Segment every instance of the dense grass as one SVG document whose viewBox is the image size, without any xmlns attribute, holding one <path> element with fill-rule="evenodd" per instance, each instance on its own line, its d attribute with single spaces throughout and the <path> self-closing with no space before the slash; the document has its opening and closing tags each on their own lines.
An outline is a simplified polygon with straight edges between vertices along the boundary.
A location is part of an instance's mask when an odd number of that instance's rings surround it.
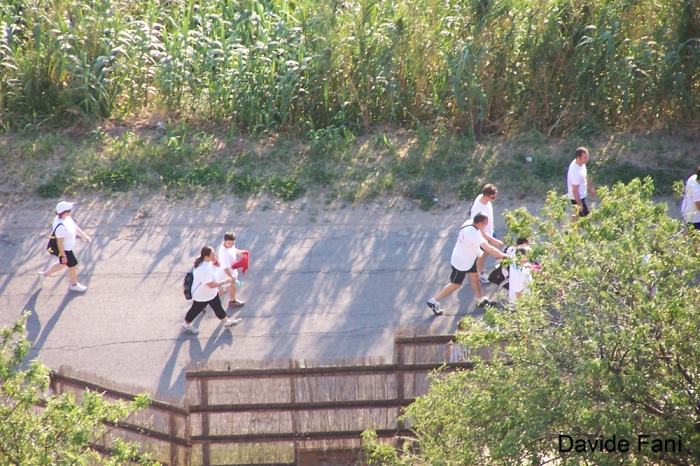
<svg viewBox="0 0 700 466">
<path fill-rule="evenodd" d="M 314 142 L 320 130 L 352 135 L 385 122 L 419 130 L 422 124 L 443 121 L 471 136 L 534 128 L 546 135 L 557 135 L 573 128 L 579 133 L 602 127 L 615 128 L 667 125 L 698 119 L 700 96 L 698 69 L 700 14 L 694 0 L 244 0 L 240 2 L 204 0 L 13 0 L 0 3 L 0 113 L 4 129 L 57 125 L 80 118 L 127 117 L 159 109 L 186 120 L 204 119 L 254 131 L 290 128 Z M 117 189 L 130 181 L 132 175 L 125 173 L 114 178 L 96 177 L 95 181 Z M 178 180 L 181 174 L 177 169 L 164 175 Z M 318 153 L 337 149 L 317 145 Z M 321 143 L 338 142 L 338 138 L 322 138 Z M 197 177 L 220 176 L 202 172 Z"/>
</svg>

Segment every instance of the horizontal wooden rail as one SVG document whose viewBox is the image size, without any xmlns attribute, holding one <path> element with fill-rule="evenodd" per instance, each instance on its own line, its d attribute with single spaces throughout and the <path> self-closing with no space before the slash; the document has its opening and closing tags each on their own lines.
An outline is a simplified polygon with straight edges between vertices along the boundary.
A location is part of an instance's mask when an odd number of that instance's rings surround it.
<svg viewBox="0 0 700 466">
<path fill-rule="evenodd" d="M 441 344 L 447 344 L 456 341 L 455 335 L 432 335 L 429 336 L 395 337 L 394 342 L 395 344 L 408 345 Z"/>
<path fill-rule="evenodd" d="M 109 388 L 104 387 L 95 383 L 90 382 L 70 376 L 64 375 L 57 372 L 51 372 L 51 378 L 57 380 L 79 387 L 106 394 L 126 400 L 134 401 L 137 395 Z M 185 416 L 187 416 L 188 412 L 185 408 L 172 404 L 156 400 L 151 400 L 150 406 L 167 411 Z"/>
<path fill-rule="evenodd" d="M 244 378 L 267 377 L 283 377 L 313 375 L 340 375 L 347 374 L 378 375 L 395 372 L 419 372 L 436 370 L 444 366 L 450 369 L 458 368 L 473 369 L 473 362 L 446 362 L 440 363 L 398 364 L 339 366 L 305 367 L 262 369 L 245 369 L 219 370 L 194 370 L 186 372 L 186 378 Z"/>
<path fill-rule="evenodd" d="M 91 444 L 90 448 L 99 453 L 105 455 L 113 455 L 113 449 L 96 444 Z M 157 463 L 161 466 L 170 466 L 170 463 L 160 461 Z M 135 459 L 136 463 L 142 459 L 143 455 L 137 454 Z"/>
<path fill-rule="evenodd" d="M 268 411 L 303 411 L 337 409 L 349 409 L 395 407 L 404 407 L 409 405 L 415 401 L 415 398 L 407 398 L 403 399 L 360 400 L 344 401 L 303 402 L 283 403 L 236 404 L 198 405 L 190 405 L 190 413 L 210 413 L 233 412 Z"/>
<path fill-rule="evenodd" d="M 191 436 L 192 444 L 198 444 L 206 442 L 215 443 L 258 443 L 281 442 L 289 442 L 311 440 L 327 440 L 358 439 L 364 431 L 336 431 L 292 433 L 263 433 L 236 435 L 223 435 Z M 378 438 L 392 438 L 398 436 L 415 437 L 415 435 L 411 430 L 405 429 L 388 429 L 384 430 L 376 430 Z"/>
<path fill-rule="evenodd" d="M 125 422 L 120 422 L 116 424 L 106 422 L 106 424 L 129 430 L 138 432 L 153 438 L 173 443 L 176 443 L 183 446 L 191 446 L 190 442 L 185 438 L 169 435 L 160 431 Z"/>
</svg>

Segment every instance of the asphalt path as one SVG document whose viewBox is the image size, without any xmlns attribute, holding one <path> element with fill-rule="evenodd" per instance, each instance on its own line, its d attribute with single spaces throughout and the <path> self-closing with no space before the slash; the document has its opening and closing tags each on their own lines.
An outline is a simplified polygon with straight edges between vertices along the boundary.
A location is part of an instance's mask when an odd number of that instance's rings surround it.
<svg viewBox="0 0 700 466">
<path fill-rule="evenodd" d="M 56 369 L 65 364 L 114 381 L 148 390 L 158 399 L 182 399 L 186 366 L 209 361 L 229 361 L 234 368 L 238 360 L 283 359 L 312 360 L 367 356 L 393 359 L 393 334 L 398 327 L 422 325 L 441 332 L 453 332 L 460 318 L 481 316 L 469 284 L 443 301 L 444 315 L 435 317 L 424 302 L 448 282 L 450 256 L 460 224 L 468 217 L 469 207 L 466 203 L 425 213 L 409 203 L 397 208 L 381 204 L 329 211 L 300 201 L 292 205 L 268 202 L 244 209 L 236 199 L 222 199 L 205 207 L 184 206 L 193 202 L 152 201 L 121 206 L 117 202 L 94 199 L 77 205 L 72 217 L 93 239 L 91 245 L 79 240 L 75 249 L 80 264 L 79 281 L 89 287 L 83 295 L 69 290 L 65 271 L 39 285 L 36 272 L 47 268 L 54 260 L 45 249 L 56 202 L 32 201 L 2 207 L 0 221 L 0 256 L 6 265 L 0 269 L 0 328 L 12 324 L 25 310 L 30 312 L 26 334 L 32 346 L 30 356 Z M 182 279 L 204 244 L 219 248 L 224 231 L 237 232 L 236 246 L 251 251 L 251 266 L 238 293 L 246 306 L 228 310 L 229 316 L 243 318 L 242 324 L 226 330 L 211 310 L 194 321 L 200 329 L 198 336 L 182 332 L 181 324 L 190 304 L 182 295 Z M 496 231 L 503 233 L 502 204 L 496 203 Z M 529 204 L 530 212 L 538 212 L 538 204 Z M 490 284 L 484 291 L 495 291 Z"/>
</svg>

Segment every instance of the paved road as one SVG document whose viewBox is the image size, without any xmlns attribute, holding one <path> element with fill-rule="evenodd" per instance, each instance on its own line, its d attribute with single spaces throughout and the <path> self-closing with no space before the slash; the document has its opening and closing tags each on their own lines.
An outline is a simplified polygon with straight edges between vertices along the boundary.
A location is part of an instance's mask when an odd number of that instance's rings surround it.
<svg viewBox="0 0 700 466">
<path fill-rule="evenodd" d="M 162 201 L 143 204 L 141 209 L 106 205 L 97 199 L 77 207 L 73 217 L 93 239 L 92 245 L 79 241 L 75 249 L 81 265 L 79 277 L 89 288 L 85 294 L 69 293 L 67 276 L 48 278 L 42 290 L 35 272 L 47 267 L 54 259 L 44 250 L 55 203 L 35 201 L 3 208 L 0 220 L 0 256 L 5 264 L 0 273 L 0 326 L 10 325 L 25 309 L 31 312 L 27 328 L 32 347 L 31 354 L 55 369 L 64 363 L 124 384 L 132 384 L 150 391 L 158 398 L 183 397 L 185 366 L 191 361 L 257 359 L 285 358 L 318 359 L 359 356 L 393 357 L 393 335 L 396 327 L 422 324 L 453 332 L 459 319 L 475 311 L 473 293 L 468 286 L 444 301 L 445 315 L 435 318 L 424 303 L 448 281 L 449 259 L 458 227 L 469 213 L 465 203 L 439 212 L 412 211 L 380 206 L 324 212 L 322 208 L 278 205 L 236 212 L 236 200 L 222 200 L 207 208 L 184 207 Z M 228 314 L 243 318 L 242 325 L 225 330 L 211 311 L 195 321 L 201 331 L 198 336 L 182 333 L 180 325 L 189 306 L 181 291 L 182 278 L 203 245 L 219 246 L 224 231 L 236 230 L 238 247 L 251 250 L 252 264 L 239 295 L 247 305 Z M 497 203 L 497 231 L 505 232 Z"/>
</svg>

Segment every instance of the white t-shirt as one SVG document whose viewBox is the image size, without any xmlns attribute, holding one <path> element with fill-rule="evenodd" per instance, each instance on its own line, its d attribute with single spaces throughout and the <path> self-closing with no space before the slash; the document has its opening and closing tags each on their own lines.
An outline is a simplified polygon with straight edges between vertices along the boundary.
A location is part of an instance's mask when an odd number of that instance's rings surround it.
<svg viewBox="0 0 700 466">
<path fill-rule="evenodd" d="M 56 216 L 53 222 L 52 229 L 55 230 L 55 236 L 58 238 L 63 238 L 63 247 L 65 251 L 71 251 L 75 248 L 76 240 L 77 226 L 73 219 L 69 216 L 62 220 L 59 216 Z"/>
<path fill-rule="evenodd" d="M 472 268 L 476 260 L 483 252 L 480 248 L 481 244 L 486 243 L 486 241 L 479 230 L 473 224 L 471 219 L 463 223 L 458 235 L 457 241 L 453 250 L 451 258 L 451 265 L 456 269 L 460 271 L 466 271 Z"/>
<path fill-rule="evenodd" d="M 528 266 L 519 266 L 514 263 L 509 266 L 509 303 L 516 303 L 516 292 L 519 293 L 525 291 L 528 285 L 532 280 L 531 273 Z M 509 248 L 508 254 L 510 258 L 515 259 L 516 257 L 516 248 Z"/>
<path fill-rule="evenodd" d="M 687 179 L 682 207 L 683 217 L 686 222 L 693 223 L 700 222 L 700 213 L 695 202 L 700 200 L 700 185 L 697 180 L 697 175 L 693 175 Z"/>
<path fill-rule="evenodd" d="M 585 199 L 587 191 L 587 170 L 585 164 L 579 166 L 575 160 L 570 163 L 567 175 L 567 195 L 569 199 L 574 200 L 573 185 L 578 185 L 579 199 Z"/>
<path fill-rule="evenodd" d="M 211 288 L 206 284 L 217 280 L 217 270 L 211 262 L 203 261 L 198 267 L 194 269 L 194 278 L 192 286 L 192 296 L 194 301 L 203 302 L 207 302 L 215 298 L 218 292 L 218 288 Z"/>
<path fill-rule="evenodd" d="M 473 220 L 478 213 L 482 213 L 488 217 L 488 223 L 484 230 L 490 235 L 493 236 L 494 232 L 494 224 L 493 207 L 491 201 L 488 201 L 487 204 L 482 204 L 481 201 L 483 197 L 483 194 L 480 194 L 475 200 L 471 208 L 471 219 Z"/>
<path fill-rule="evenodd" d="M 225 269 L 231 269 L 232 264 L 236 261 L 235 247 L 230 248 L 226 248 L 222 242 L 219 248 L 217 257 L 219 261 L 218 274 L 219 280 L 224 279 L 229 277 L 225 274 Z M 234 268 L 231 272 L 234 279 L 238 277 L 238 270 Z"/>
</svg>

